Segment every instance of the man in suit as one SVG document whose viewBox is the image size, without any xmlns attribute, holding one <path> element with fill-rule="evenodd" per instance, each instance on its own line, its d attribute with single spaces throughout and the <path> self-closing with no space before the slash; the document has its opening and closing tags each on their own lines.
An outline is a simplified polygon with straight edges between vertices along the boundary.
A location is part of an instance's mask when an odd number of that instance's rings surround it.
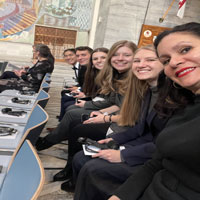
<svg viewBox="0 0 200 200">
<path fill-rule="evenodd" d="M 68 64 L 73 66 L 72 69 L 73 69 L 75 74 L 75 79 L 77 83 L 78 74 L 79 66 L 79 62 L 77 62 L 76 51 L 76 49 L 75 48 L 71 48 L 69 49 L 64 50 L 63 55 L 64 59 L 66 62 Z"/>
<path fill-rule="evenodd" d="M 75 79 L 78 85 L 67 88 L 68 90 L 72 90 L 70 91 L 77 89 L 73 87 L 82 87 L 84 80 L 85 70 L 86 72 L 87 67 L 90 63 L 90 57 L 93 50 L 90 47 L 86 46 L 81 46 L 74 49 L 66 49 L 63 54 L 65 60 L 68 64 L 73 65 L 73 69 L 75 73 Z"/>
<path fill-rule="evenodd" d="M 79 86 L 80 87 L 82 87 L 84 81 L 84 77 L 87 67 L 90 63 L 90 59 L 92 51 L 93 51 L 90 47 L 86 46 L 81 46 L 76 48 L 76 52 L 77 62 L 79 62 L 78 74 L 77 79 Z"/>
<path fill-rule="evenodd" d="M 63 54 L 65 60 L 68 64 L 73 65 L 73 69 L 75 73 L 75 79 L 77 83 L 76 85 L 70 86 L 61 91 L 61 106 L 60 115 L 58 116 L 58 120 L 61 121 L 63 116 L 64 116 L 66 108 L 69 106 L 74 104 L 74 97 L 72 97 L 65 94 L 71 92 L 69 91 L 74 91 L 78 89 L 78 87 L 82 88 L 84 81 L 84 77 L 87 67 L 90 63 L 90 57 L 93 50 L 90 47 L 86 46 L 81 46 L 74 49 L 66 49 Z"/>
</svg>

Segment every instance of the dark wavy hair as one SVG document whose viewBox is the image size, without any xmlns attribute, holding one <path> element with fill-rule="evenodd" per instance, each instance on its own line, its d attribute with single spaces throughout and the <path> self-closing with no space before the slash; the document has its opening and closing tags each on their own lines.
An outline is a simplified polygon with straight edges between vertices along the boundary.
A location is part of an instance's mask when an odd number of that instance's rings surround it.
<svg viewBox="0 0 200 200">
<path fill-rule="evenodd" d="M 54 67 L 55 59 L 51 52 L 50 48 L 46 45 L 44 44 L 36 44 L 35 47 L 35 51 L 40 53 L 39 54 L 39 55 L 44 58 L 47 58 L 47 60 L 51 66 L 51 70 L 48 72 L 52 73 L 54 69 Z"/>
<path fill-rule="evenodd" d="M 194 99 L 194 95 L 191 91 L 184 88 L 178 85 L 174 86 L 174 82 L 170 79 L 162 72 L 158 80 L 159 97 L 155 106 L 155 108 L 161 116 L 168 116 L 172 115 L 175 111 L 182 109 L 188 105 L 188 104 L 193 103 Z M 192 35 L 196 36 L 200 38 L 200 23 L 192 22 L 181 25 L 177 26 L 176 25 L 173 29 L 165 31 L 158 35 L 155 41 L 154 40 L 154 45 L 157 51 L 158 46 L 162 39 L 169 35 L 173 33 L 180 32 L 188 33 Z"/>
</svg>

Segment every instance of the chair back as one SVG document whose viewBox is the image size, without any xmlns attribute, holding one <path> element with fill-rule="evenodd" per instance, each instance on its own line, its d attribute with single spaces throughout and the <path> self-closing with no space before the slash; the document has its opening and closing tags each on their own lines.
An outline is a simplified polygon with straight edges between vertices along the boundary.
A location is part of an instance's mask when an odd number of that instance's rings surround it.
<svg viewBox="0 0 200 200">
<path fill-rule="evenodd" d="M 47 82 L 49 85 L 51 82 L 51 75 L 48 73 L 47 72 L 44 78 L 45 82 Z"/>
<path fill-rule="evenodd" d="M 43 129 L 45 125 L 48 120 L 48 114 L 46 112 L 40 105 L 36 104 L 32 111 L 27 123 L 24 130 L 24 138 L 22 141 L 25 139 L 29 139 L 32 144 L 35 145 L 36 142 Z M 25 133 L 26 133 L 29 128 L 29 131 L 27 135 Z"/>
<path fill-rule="evenodd" d="M 50 95 L 42 89 L 39 91 L 39 93 L 36 99 L 36 103 L 38 103 L 42 108 L 46 108 L 45 107 L 50 97 Z"/>
<path fill-rule="evenodd" d="M 0 62 L 0 75 L 2 75 L 5 70 L 8 63 L 7 61 L 5 62 Z"/>
<path fill-rule="evenodd" d="M 42 83 L 40 87 L 42 89 L 46 92 L 48 93 L 49 89 L 50 89 L 50 85 L 46 82 L 45 81 L 43 82 Z"/>
<path fill-rule="evenodd" d="M 36 200 L 39 195 L 44 184 L 45 177 L 44 176 L 44 170 L 41 163 L 40 159 L 32 145 L 28 140 L 26 140 L 21 147 L 16 155 L 12 164 L 4 180 L 0 193 L 0 200 Z"/>
</svg>

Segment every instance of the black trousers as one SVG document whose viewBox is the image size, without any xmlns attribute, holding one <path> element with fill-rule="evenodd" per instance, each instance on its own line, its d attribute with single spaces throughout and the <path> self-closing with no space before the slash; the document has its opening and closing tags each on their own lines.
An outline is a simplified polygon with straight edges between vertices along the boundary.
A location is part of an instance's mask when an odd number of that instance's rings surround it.
<svg viewBox="0 0 200 200">
<path fill-rule="evenodd" d="M 97 141 L 106 137 L 107 130 L 110 125 L 110 123 L 96 124 L 80 124 L 80 120 L 75 120 L 70 124 L 70 128 L 71 130 L 69 135 L 68 142 L 68 161 L 65 167 L 67 169 L 72 168 L 72 161 L 73 157 L 77 152 L 82 150 L 82 144 L 79 143 L 78 140 L 79 137 L 84 137 L 92 139 Z M 71 127 L 75 127 L 73 128 L 71 129 Z"/>
<path fill-rule="evenodd" d="M 109 123 L 104 123 L 100 124 L 80 124 L 74 127 L 70 133 L 68 141 L 68 153 L 70 156 L 74 156 L 78 151 L 82 150 L 82 144 L 81 144 L 77 141 L 79 137 L 84 137 L 92 139 L 97 141 L 105 138 L 106 136 L 107 131 L 110 125 Z M 73 122 L 72 125 L 73 126 L 74 126 Z"/>
<path fill-rule="evenodd" d="M 74 177 L 76 180 L 76 184 L 74 200 L 105 200 L 109 198 L 118 187 L 126 181 L 128 177 L 132 175 L 133 172 L 137 166 L 130 166 L 125 163 L 111 163 L 103 159 L 97 158 L 93 159 L 89 156 L 85 156 L 82 151 L 77 153 L 74 157 L 73 162 L 73 167 Z"/>
<path fill-rule="evenodd" d="M 62 95 L 61 100 L 61 105 L 60 110 L 59 121 L 61 121 L 65 113 L 67 108 L 69 107 L 67 106 L 73 105 L 75 102 L 75 98 L 65 95 Z"/>
<path fill-rule="evenodd" d="M 0 77 L 0 79 L 6 79 L 15 78 L 19 79 L 19 78 L 14 72 L 10 71 L 5 71 Z"/>
</svg>

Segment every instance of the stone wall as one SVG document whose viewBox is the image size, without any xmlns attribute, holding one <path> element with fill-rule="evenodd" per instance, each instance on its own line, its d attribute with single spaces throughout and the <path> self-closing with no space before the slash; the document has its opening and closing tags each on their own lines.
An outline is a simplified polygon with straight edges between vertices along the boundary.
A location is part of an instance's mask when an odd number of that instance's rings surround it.
<svg viewBox="0 0 200 200">
<path fill-rule="evenodd" d="M 33 54 L 32 53 L 32 44 L 17 43 L 11 42 L 7 42 L 1 41 L 0 44 L 0 60 L 7 61 L 22 61 L 31 62 Z"/>
<path fill-rule="evenodd" d="M 200 6 L 200 0 L 193 0 L 187 1 L 185 13 L 184 18 L 180 19 L 176 16 L 178 8 L 178 0 L 174 3 L 172 7 L 168 13 L 163 23 L 159 23 L 159 18 L 161 18 L 170 5 L 173 0 L 162 0 L 164 1 L 156 0 L 108 0 L 102 0 L 99 15 L 99 21 L 98 21 L 94 47 L 104 46 L 109 48 L 116 41 L 125 39 L 127 40 L 131 40 L 137 44 L 138 44 L 141 28 L 142 24 L 152 25 L 166 27 L 173 27 L 173 26 L 193 21 L 200 22 L 200 14 L 199 10 Z"/>
</svg>

